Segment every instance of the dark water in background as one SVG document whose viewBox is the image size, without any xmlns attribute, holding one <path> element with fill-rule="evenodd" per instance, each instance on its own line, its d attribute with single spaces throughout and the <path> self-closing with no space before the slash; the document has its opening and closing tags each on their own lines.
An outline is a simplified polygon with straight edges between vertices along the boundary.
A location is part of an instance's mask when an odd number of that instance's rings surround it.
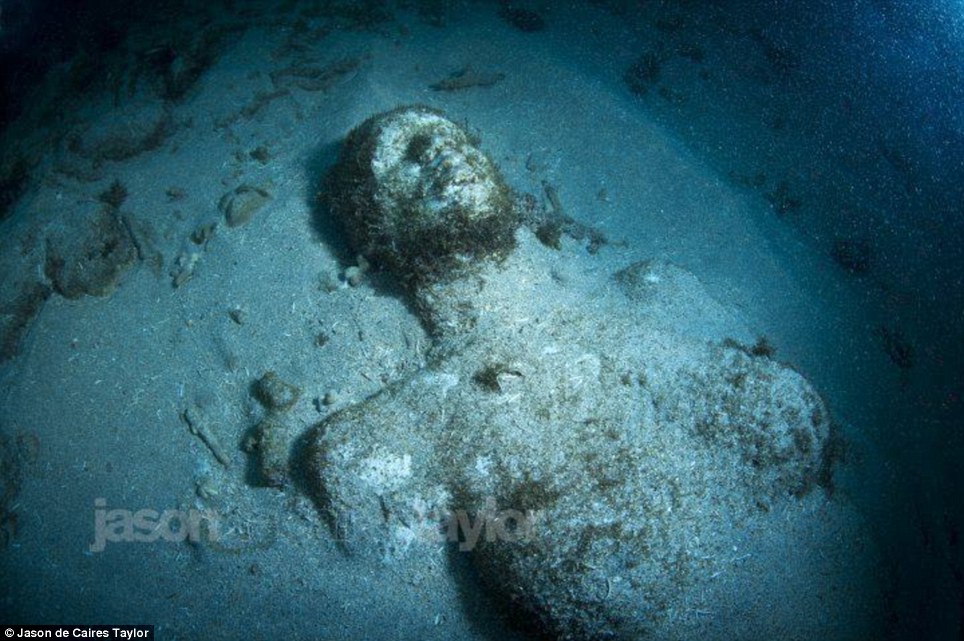
<svg viewBox="0 0 964 641">
<path fill-rule="evenodd" d="M 921 531 L 922 549 L 933 553 L 945 579 L 939 586 L 927 572 L 913 578 L 915 592 L 956 590 L 959 601 L 964 593 L 964 565 L 960 537 L 964 475 L 964 337 L 964 0 L 834 2 L 830 1 L 623 3 L 601 1 L 588 3 L 642 25 L 672 9 L 677 15 L 697 17 L 709 7 L 748 27 L 732 46 L 763 48 L 777 76 L 761 82 L 761 93 L 789 93 L 804 98 L 791 100 L 779 112 L 782 119 L 805 134 L 813 167 L 823 168 L 790 185 L 811 210 L 799 233 L 819 251 L 829 252 L 839 265 L 870 287 L 901 296 L 899 317 L 888 331 L 907 331 L 891 339 L 895 359 L 906 358 L 912 374 L 926 352 L 939 367 L 927 372 L 931 394 L 909 400 L 899 428 L 919 431 L 935 448 L 932 465 L 920 459 L 917 473 L 943 476 L 932 480 L 943 496 L 930 500 L 944 506 L 938 518 L 926 519 Z M 53 66 L 66 62 L 82 51 L 97 56 L 122 46 L 129 20 L 152 20 L 178 10 L 179 3 L 49 2 L 6 1 L 2 5 L 0 41 L 2 86 L 0 118 L 5 126 L 25 108 L 29 89 Z M 728 134 L 708 121 L 686 128 L 668 112 L 663 118 L 689 145 L 725 174 L 732 169 L 732 159 L 717 153 Z M 943 619 L 958 617 L 957 638 L 964 639 L 964 604 L 961 600 L 958 613 L 937 615 Z M 850 165 L 844 173 L 831 166 L 855 158 L 874 158 L 874 163 Z M 423 2 L 432 11 L 458 11 L 458 4 Z M 711 24 L 701 26 L 707 38 L 727 39 Z M 774 204 L 790 207 L 795 199 L 793 191 Z M 793 212 L 779 212 L 794 226 Z M 230 10 L 241 10 L 246 3 L 235 3 Z M 673 73 L 669 63 L 660 72 Z M 524 5 L 539 10 L 539 2 Z"/>
</svg>

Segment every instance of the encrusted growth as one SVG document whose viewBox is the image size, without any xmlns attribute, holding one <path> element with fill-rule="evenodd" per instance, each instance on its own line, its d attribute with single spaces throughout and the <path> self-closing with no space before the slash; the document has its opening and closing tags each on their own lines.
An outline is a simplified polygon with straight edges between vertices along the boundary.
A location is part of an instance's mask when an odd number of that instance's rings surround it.
<svg viewBox="0 0 964 641">
<path fill-rule="evenodd" d="M 348 134 L 339 160 L 328 178 L 327 200 L 331 210 L 342 222 L 352 245 L 376 265 L 390 270 L 404 282 L 411 285 L 463 276 L 480 259 L 504 257 L 513 246 L 517 215 L 507 188 L 494 163 L 474 145 L 469 133 L 432 108 L 411 105 L 372 117 Z"/>
</svg>

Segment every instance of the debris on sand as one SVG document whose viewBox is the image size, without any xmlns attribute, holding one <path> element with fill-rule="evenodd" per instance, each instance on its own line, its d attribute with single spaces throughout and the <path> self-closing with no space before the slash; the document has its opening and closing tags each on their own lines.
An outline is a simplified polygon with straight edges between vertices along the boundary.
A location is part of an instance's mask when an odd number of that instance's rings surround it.
<svg viewBox="0 0 964 641">
<path fill-rule="evenodd" d="M 493 85 L 505 78 L 505 74 L 498 72 L 484 72 L 478 71 L 469 66 L 454 72 L 445 78 L 428 86 L 434 91 L 457 91 L 475 87 L 488 87 Z"/>
</svg>

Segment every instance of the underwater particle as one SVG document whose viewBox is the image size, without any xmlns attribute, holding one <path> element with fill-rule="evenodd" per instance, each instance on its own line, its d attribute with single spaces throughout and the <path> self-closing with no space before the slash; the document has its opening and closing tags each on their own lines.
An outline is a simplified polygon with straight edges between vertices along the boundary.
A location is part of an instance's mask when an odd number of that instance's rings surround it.
<svg viewBox="0 0 964 641">
<path fill-rule="evenodd" d="M 479 260 L 504 257 L 514 246 L 514 232 L 519 220 L 508 190 L 494 163 L 474 145 L 473 138 L 464 128 L 445 118 L 439 111 L 423 106 L 408 106 L 373 116 L 349 133 L 339 159 L 329 175 L 326 193 L 331 211 L 341 221 L 354 249 L 380 267 L 388 269 L 405 284 L 445 280 L 469 273 Z"/>
<path fill-rule="evenodd" d="M 301 389 L 280 379 L 274 371 L 268 371 L 256 382 L 254 392 L 257 399 L 268 410 L 274 412 L 286 412 L 297 402 L 301 394 Z"/>
<path fill-rule="evenodd" d="M 873 251 L 869 242 L 864 239 L 836 239 L 831 249 L 831 256 L 835 263 L 850 273 L 858 275 L 868 273 L 873 263 Z"/>
<path fill-rule="evenodd" d="M 227 225 L 232 228 L 241 226 L 249 222 L 254 215 L 269 201 L 270 195 L 268 191 L 259 187 L 243 184 L 222 196 L 218 206 L 224 215 Z"/>
</svg>

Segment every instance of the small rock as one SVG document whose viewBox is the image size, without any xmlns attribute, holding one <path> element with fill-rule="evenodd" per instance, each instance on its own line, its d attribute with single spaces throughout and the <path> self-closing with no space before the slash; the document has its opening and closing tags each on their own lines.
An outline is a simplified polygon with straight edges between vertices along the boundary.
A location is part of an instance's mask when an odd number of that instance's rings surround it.
<svg viewBox="0 0 964 641">
<path fill-rule="evenodd" d="M 86 214 L 88 220 L 69 231 L 65 229 L 53 232 L 46 238 L 46 257 L 44 272 L 53 285 L 54 290 L 66 298 L 75 299 L 85 295 L 106 297 L 115 290 L 123 273 L 133 264 L 137 257 L 137 253 L 128 231 L 113 211 L 103 208 Z"/>
<path fill-rule="evenodd" d="M 266 204 L 270 197 L 269 192 L 262 188 L 244 184 L 222 196 L 219 202 L 219 208 L 224 215 L 227 225 L 232 228 L 241 226 L 249 222 L 254 215 L 258 211 Z"/>
<path fill-rule="evenodd" d="M 351 266 L 346 269 L 345 274 L 345 281 L 352 287 L 357 287 L 362 281 L 364 277 L 363 271 L 357 266 Z"/>
<path fill-rule="evenodd" d="M 288 485 L 290 476 L 289 461 L 289 450 L 297 432 L 293 423 L 288 416 L 272 412 L 256 427 L 260 472 L 265 484 L 271 487 L 283 488 Z"/>
<path fill-rule="evenodd" d="M 181 252 L 176 259 L 170 273 L 172 280 L 172 284 L 175 289 L 180 287 L 192 278 L 195 272 L 197 264 L 200 258 L 200 254 L 196 252 Z"/>
<path fill-rule="evenodd" d="M 301 389 L 282 380 L 272 371 L 268 371 L 257 381 L 255 391 L 256 398 L 269 410 L 278 413 L 286 412 L 297 402 L 301 394 Z"/>
</svg>

